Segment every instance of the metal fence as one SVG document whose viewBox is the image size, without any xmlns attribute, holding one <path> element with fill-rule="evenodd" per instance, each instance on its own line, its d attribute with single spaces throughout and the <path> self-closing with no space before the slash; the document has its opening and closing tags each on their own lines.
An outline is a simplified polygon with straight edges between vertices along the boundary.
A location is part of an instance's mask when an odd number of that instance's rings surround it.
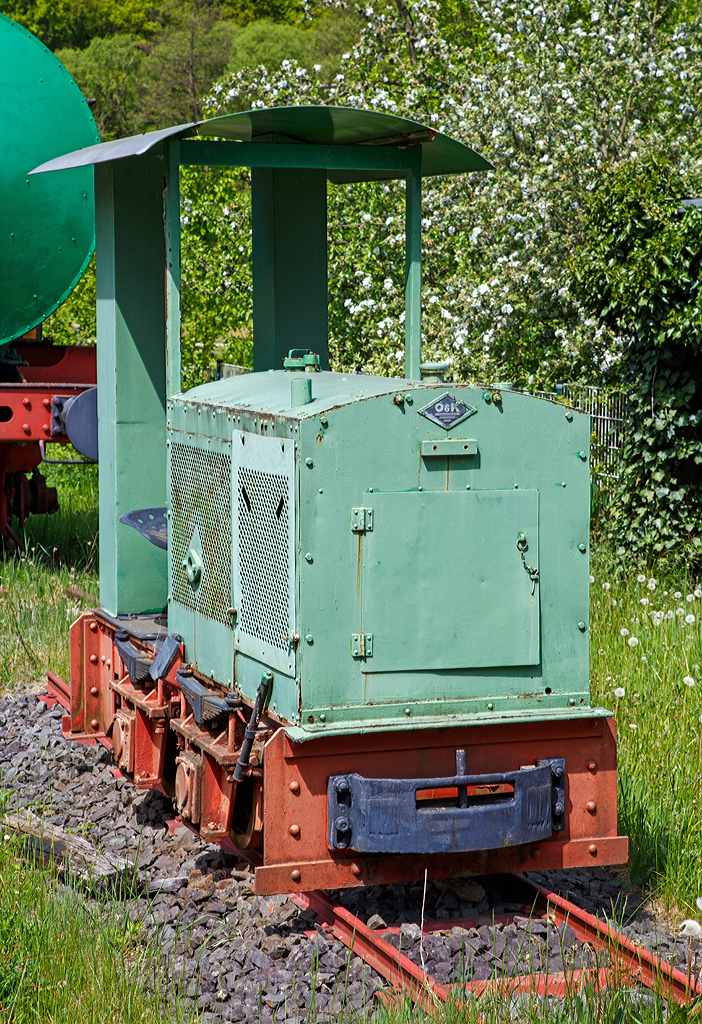
<svg viewBox="0 0 702 1024">
<path fill-rule="evenodd" d="M 607 490 L 619 474 L 628 416 L 625 397 L 622 393 L 582 384 L 569 384 L 557 385 L 557 392 L 536 392 L 540 397 L 559 402 L 590 414 L 591 418 L 591 473 L 601 490 Z"/>
</svg>

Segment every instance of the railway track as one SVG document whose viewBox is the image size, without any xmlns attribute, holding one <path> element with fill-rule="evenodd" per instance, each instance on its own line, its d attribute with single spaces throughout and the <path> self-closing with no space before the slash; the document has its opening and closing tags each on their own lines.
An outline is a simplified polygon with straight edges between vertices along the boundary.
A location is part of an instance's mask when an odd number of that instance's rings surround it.
<svg viewBox="0 0 702 1024">
<path fill-rule="evenodd" d="M 388 941 L 388 935 L 398 931 L 397 926 L 373 931 L 358 917 L 320 891 L 299 894 L 291 899 L 303 910 L 311 908 L 325 929 L 364 960 L 389 982 L 398 998 L 407 997 L 430 1013 L 441 1003 L 456 995 L 462 998 L 468 995 L 481 996 L 489 992 L 499 992 L 505 995 L 528 993 L 562 998 L 582 990 L 587 985 L 599 989 L 614 986 L 646 987 L 678 1005 L 687 1005 L 702 994 L 699 978 L 679 970 L 604 922 L 583 910 L 574 903 L 520 875 L 512 875 L 516 894 L 524 896 L 523 914 L 530 920 L 554 928 L 567 924 L 588 951 L 606 954 L 608 966 L 598 966 L 598 955 L 594 955 L 594 967 L 553 973 L 537 971 L 519 976 L 464 981 L 448 985 L 439 983 Z M 422 929 L 423 936 L 456 928 L 474 929 L 480 918 L 450 919 L 424 921 Z M 503 915 L 488 919 L 494 924 L 510 924 L 516 915 Z"/>
<path fill-rule="evenodd" d="M 451 998 L 477 997 L 498 992 L 508 996 L 527 994 L 564 998 L 587 987 L 597 989 L 626 986 L 651 989 L 667 1001 L 686 1006 L 702 995 L 698 966 L 690 962 L 687 972 L 678 969 L 607 922 L 580 907 L 576 903 L 521 874 L 502 878 L 509 894 L 509 912 L 400 922 L 373 928 L 327 893 L 319 890 L 293 895 L 290 900 L 302 911 L 313 911 L 317 923 L 329 937 L 338 940 L 388 982 L 391 994 L 381 993 L 386 1000 L 407 998 L 431 1014 L 440 1004 Z M 465 953 L 470 955 L 477 950 L 473 937 L 482 928 L 506 928 L 518 922 L 525 942 L 550 931 L 561 936 L 566 927 L 582 946 L 580 965 L 564 970 L 542 970 L 547 964 L 532 960 L 524 973 L 501 976 L 497 969 L 487 978 L 469 976 L 469 968 L 460 982 L 438 980 L 407 955 L 408 946 L 420 946 L 427 936 L 447 934 L 458 928 L 465 936 Z M 43 700 L 67 706 L 70 698 L 62 681 L 51 674 Z"/>
</svg>

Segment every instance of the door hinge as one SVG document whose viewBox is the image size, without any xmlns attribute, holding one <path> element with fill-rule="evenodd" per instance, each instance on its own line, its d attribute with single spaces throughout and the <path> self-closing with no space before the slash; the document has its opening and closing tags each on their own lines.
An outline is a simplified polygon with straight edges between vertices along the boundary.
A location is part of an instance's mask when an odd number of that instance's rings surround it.
<svg viewBox="0 0 702 1024">
<path fill-rule="evenodd" d="M 373 528 L 373 509 L 361 507 L 352 509 L 352 532 L 370 532 Z"/>
<path fill-rule="evenodd" d="M 365 658 L 372 657 L 373 649 L 373 633 L 353 633 L 351 636 L 351 649 L 352 657 Z"/>
</svg>

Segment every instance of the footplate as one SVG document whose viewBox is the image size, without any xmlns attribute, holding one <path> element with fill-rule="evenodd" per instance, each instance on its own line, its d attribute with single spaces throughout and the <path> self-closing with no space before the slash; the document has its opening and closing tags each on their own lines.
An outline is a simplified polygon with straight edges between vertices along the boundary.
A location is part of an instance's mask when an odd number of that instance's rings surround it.
<svg viewBox="0 0 702 1024">
<path fill-rule="evenodd" d="M 538 759 L 535 764 L 500 774 L 466 776 L 464 751 L 457 752 L 457 775 L 451 778 L 401 779 L 369 779 L 354 773 L 330 776 L 327 787 L 328 845 L 331 850 L 351 850 L 360 853 L 411 853 L 415 854 L 469 852 L 515 846 L 545 839 L 565 828 L 565 763 L 563 758 Z"/>
</svg>

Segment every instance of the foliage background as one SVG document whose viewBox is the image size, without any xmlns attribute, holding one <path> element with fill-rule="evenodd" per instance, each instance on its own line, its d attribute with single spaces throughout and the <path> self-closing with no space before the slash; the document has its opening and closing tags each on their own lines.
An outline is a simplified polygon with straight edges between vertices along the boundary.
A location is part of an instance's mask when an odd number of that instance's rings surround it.
<svg viewBox="0 0 702 1024">
<path fill-rule="evenodd" d="M 682 559 L 701 556 L 698 348 L 699 215 L 678 213 L 681 198 L 700 193 L 701 33 L 697 5 L 659 0 L 516 0 L 379 0 L 359 9 L 340 0 L 325 0 L 310 9 L 300 0 L 172 0 L 148 6 L 144 0 L 0 0 L 0 9 L 26 24 L 54 48 L 91 99 L 104 137 L 265 105 L 327 103 L 389 111 L 422 121 L 473 146 L 494 163 L 494 173 L 424 180 L 423 357 L 448 360 L 453 380 L 508 380 L 526 389 L 551 389 L 558 378 L 626 389 L 633 421 L 625 454 L 625 469 L 608 517 L 608 531 L 622 549 L 648 559 L 669 552 Z M 403 183 L 329 187 L 329 270 L 331 364 L 396 375 L 403 357 Z M 182 172 L 184 386 L 206 380 L 217 360 L 251 363 L 250 179 L 246 171 L 189 169 Z M 94 336 L 92 278 L 90 274 L 46 327 L 59 341 Z"/>
</svg>

